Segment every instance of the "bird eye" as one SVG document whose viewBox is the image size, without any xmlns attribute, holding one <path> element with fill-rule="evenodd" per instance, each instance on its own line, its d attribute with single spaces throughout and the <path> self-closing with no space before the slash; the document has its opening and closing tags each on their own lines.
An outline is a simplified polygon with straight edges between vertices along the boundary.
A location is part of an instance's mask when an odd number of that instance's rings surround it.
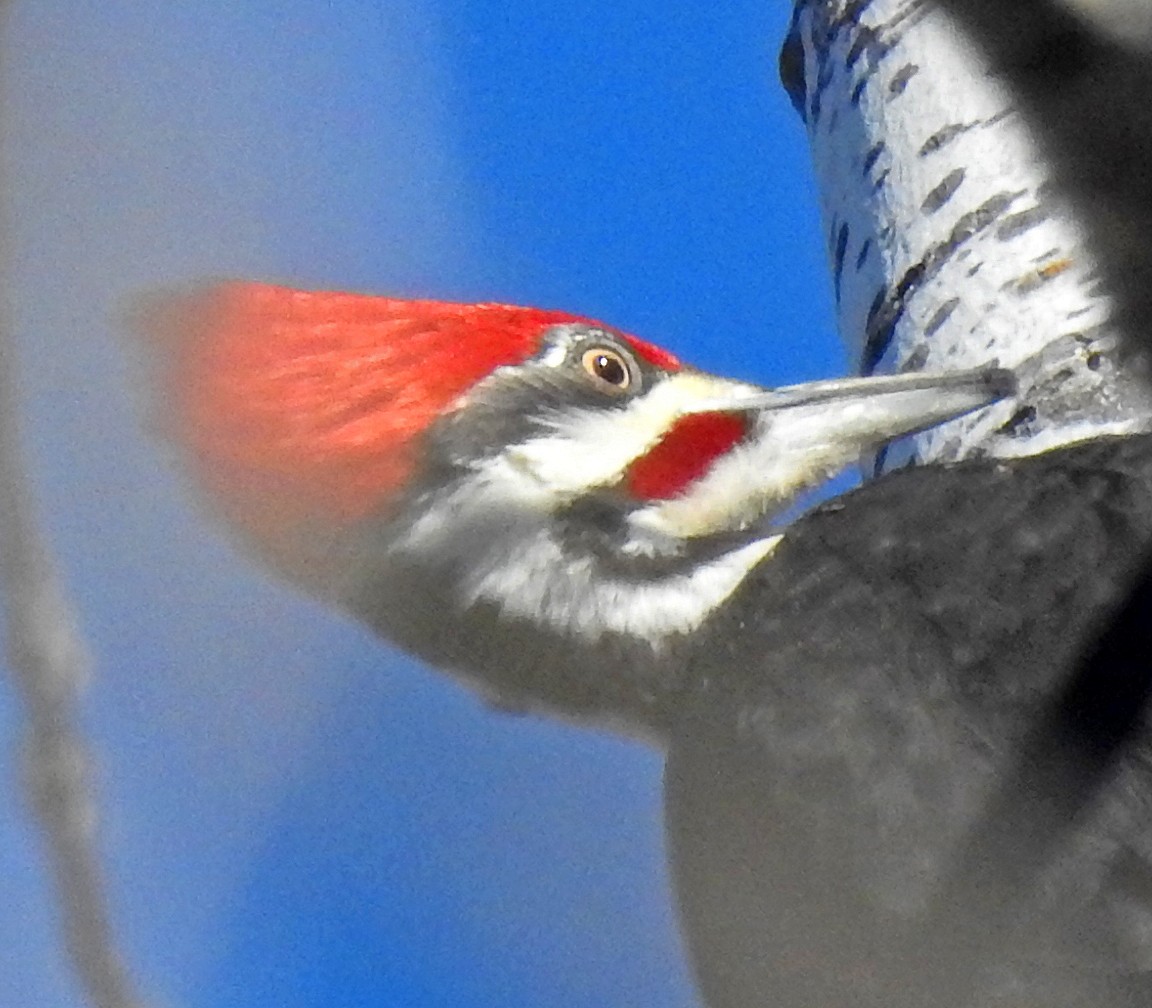
<svg viewBox="0 0 1152 1008">
<path fill-rule="evenodd" d="M 614 349 L 606 347 L 595 347 L 584 352 L 580 361 L 586 373 L 599 383 L 608 386 L 612 391 L 619 392 L 627 390 L 632 383 L 632 373 L 628 363 L 621 353 Z"/>
</svg>

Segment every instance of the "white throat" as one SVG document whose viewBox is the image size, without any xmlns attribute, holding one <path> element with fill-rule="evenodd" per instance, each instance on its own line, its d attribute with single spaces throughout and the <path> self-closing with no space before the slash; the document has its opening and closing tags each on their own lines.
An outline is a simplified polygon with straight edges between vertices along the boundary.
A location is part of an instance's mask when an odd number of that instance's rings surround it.
<svg viewBox="0 0 1152 1008">
<path fill-rule="evenodd" d="M 524 620 L 589 644 L 610 633 L 645 640 L 657 650 L 676 636 L 691 633 L 738 588 L 751 569 L 771 552 L 781 537 L 777 535 L 753 540 L 694 566 L 659 577 L 630 578 L 607 570 L 593 555 L 576 552 L 561 542 L 538 484 L 518 477 L 499 461 L 472 474 L 443 499 L 433 501 L 391 549 L 426 565 L 459 572 L 456 602 L 463 608 L 489 602 L 510 619 Z"/>
</svg>

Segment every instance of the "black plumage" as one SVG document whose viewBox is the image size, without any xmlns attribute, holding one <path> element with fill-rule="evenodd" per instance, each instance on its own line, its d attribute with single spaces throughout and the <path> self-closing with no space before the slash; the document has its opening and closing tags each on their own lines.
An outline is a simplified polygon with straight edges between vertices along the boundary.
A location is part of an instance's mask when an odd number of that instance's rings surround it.
<svg viewBox="0 0 1152 1008">
<path fill-rule="evenodd" d="M 1152 788 L 1146 740 L 1138 739 L 1076 803 L 1080 765 L 1058 730 L 1023 763 L 1027 740 L 1052 712 L 1077 664 L 1131 587 L 1152 537 L 1152 436 L 1088 442 L 1031 458 L 904 470 L 829 504 L 792 525 L 783 542 L 701 634 L 689 667 L 697 691 L 670 737 L 667 777 L 668 831 L 683 922 L 705 997 L 712 1008 L 763 1005 L 933 1004 L 1141 1005 L 1152 995 L 1141 974 L 1152 962 Z M 1081 722 L 1086 736 L 1110 731 L 1103 718 Z"/>
</svg>

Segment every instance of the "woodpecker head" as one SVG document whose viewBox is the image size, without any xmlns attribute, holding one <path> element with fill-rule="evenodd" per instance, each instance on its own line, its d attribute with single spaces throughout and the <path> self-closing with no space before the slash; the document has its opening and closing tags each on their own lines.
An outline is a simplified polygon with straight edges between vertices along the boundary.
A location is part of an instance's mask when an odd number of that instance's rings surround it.
<svg viewBox="0 0 1152 1008">
<path fill-rule="evenodd" d="M 142 313 L 141 326 L 162 347 L 160 408 L 167 427 L 218 510 L 266 560 L 312 591 L 349 609 L 405 648 L 482 683 L 504 703 L 558 705 L 576 714 L 623 703 L 588 678 L 588 662 L 656 663 L 693 635 L 776 543 L 762 521 L 876 445 L 993 402 L 1010 391 L 1012 378 L 1001 371 L 819 382 L 769 391 L 702 373 L 657 347 L 598 322 L 559 312 L 492 304 L 467 305 L 300 291 L 253 283 L 227 283 L 153 301 Z M 667 693 L 658 671 L 621 674 L 619 687 L 642 706 Z"/>
</svg>

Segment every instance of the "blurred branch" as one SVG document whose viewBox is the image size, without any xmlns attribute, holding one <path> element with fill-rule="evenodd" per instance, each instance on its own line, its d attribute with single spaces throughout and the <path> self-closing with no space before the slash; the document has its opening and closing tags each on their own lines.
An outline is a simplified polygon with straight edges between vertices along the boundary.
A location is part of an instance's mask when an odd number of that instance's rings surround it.
<svg viewBox="0 0 1152 1008">
<path fill-rule="evenodd" d="M 73 612 L 66 599 L 39 525 L 21 446 L 16 348 L 6 305 L 0 313 L 0 594 L 6 625 L 10 671 L 26 710 L 25 785 L 45 836 L 70 958 L 84 990 L 94 1008 L 134 1008 L 140 1004 L 111 931 L 102 869 L 94 845 L 96 819 L 90 763 L 77 721 L 77 700 L 89 664 Z M 0 276 L 7 271 L 8 247 L 0 241 Z M 7 4 L 0 5 L 0 16 L 7 13 Z M 0 291 L 11 289 L 0 281 Z"/>
</svg>

